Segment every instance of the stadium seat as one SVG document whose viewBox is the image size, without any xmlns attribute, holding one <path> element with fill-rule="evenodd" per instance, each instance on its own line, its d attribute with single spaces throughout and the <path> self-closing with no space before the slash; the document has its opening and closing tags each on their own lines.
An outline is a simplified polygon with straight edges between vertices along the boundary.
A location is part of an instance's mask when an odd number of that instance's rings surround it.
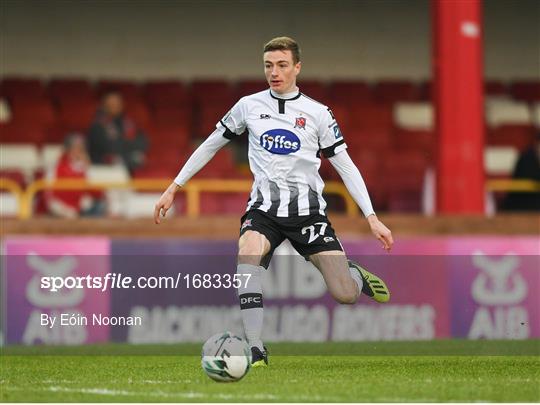
<svg viewBox="0 0 540 405">
<path fill-rule="evenodd" d="M 351 107 L 350 112 L 351 121 L 350 124 L 353 129 L 371 130 L 372 129 L 393 129 L 393 111 L 391 106 L 370 104 L 356 104 Z"/>
<path fill-rule="evenodd" d="M 6 98 L 11 102 L 21 100 L 42 100 L 46 98 L 45 86 L 41 80 L 37 79 L 18 77 L 6 77 L 0 83 L 0 96 Z"/>
<path fill-rule="evenodd" d="M 37 147 L 32 144 L 0 144 L 0 170 L 5 171 L 19 171 L 24 177 L 26 183 L 30 182 L 33 178 L 35 172 L 40 166 L 40 161 Z"/>
<path fill-rule="evenodd" d="M 56 166 L 62 154 L 64 149 L 62 144 L 46 144 L 42 146 L 40 153 L 40 159 L 41 167 L 45 170 Z"/>
<path fill-rule="evenodd" d="M 380 210 L 386 209 L 386 191 L 384 185 L 382 174 L 382 161 L 378 154 L 366 148 L 362 148 L 354 150 L 349 149 L 349 153 L 353 161 L 358 168 L 367 186 L 369 194 L 375 209 Z"/>
<path fill-rule="evenodd" d="M 484 164 L 486 175 L 491 176 L 511 176 L 513 170 L 518 158 L 519 152 L 517 148 L 510 146 L 487 146 L 484 150 Z"/>
<path fill-rule="evenodd" d="M 11 103 L 13 116 L 12 120 L 14 123 L 26 125 L 30 124 L 43 127 L 43 128 L 53 126 L 56 122 L 56 112 L 48 99 L 17 99 Z"/>
<path fill-rule="evenodd" d="M 79 79 L 52 79 L 49 83 L 47 89 L 48 96 L 56 103 L 77 102 L 84 101 L 82 100 L 94 101 L 96 97 L 94 91 L 90 82 L 81 78 Z"/>
<path fill-rule="evenodd" d="M 508 124 L 510 125 L 501 125 L 495 128 L 488 129 L 487 144 L 494 146 L 512 146 L 521 151 L 525 149 L 534 142 L 534 135 L 535 131 L 533 125 Z"/>
<path fill-rule="evenodd" d="M 143 88 L 145 98 L 152 109 L 172 108 L 176 108 L 180 107 L 184 108 L 188 107 L 191 101 L 189 92 L 185 85 L 182 82 L 174 80 L 165 80 L 161 81 L 151 81 L 146 83 Z"/>
<path fill-rule="evenodd" d="M 403 151 L 397 150 L 386 156 L 383 162 L 383 176 L 388 198 L 388 210 L 395 212 L 421 212 L 422 202 L 422 193 L 425 175 L 429 166 L 428 161 L 422 153 L 418 151 Z"/>
<path fill-rule="evenodd" d="M 144 130 L 148 129 L 151 123 L 150 112 L 145 104 L 141 100 L 133 99 L 127 99 L 125 103 L 125 115 L 134 121 L 137 126 L 138 127 Z"/>
<path fill-rule="evenodd" d="M 3 143 L 15 144 L 24 143 L 32 144 L 38 146 L 47 139 L 47 130 L 44 129 L 39 125 L 32 123 L 25 123 L 12 122 L 0 125 L 0 141 Z"/>
<path fill-rule="evenodd" d="M 84 99 L 78 100 L 69 100 L 63 99 L 59 102 L 58 111 L 58 120 L 60 125 L 64 127 L 72 130 L 85 131 L 91 124 L 98 108 L 98 103 L 94 100 Z"/>
<path fill-rule="evenodd" d="M 219 178 L 223 179 L 230 178 L 235 178 L 244 177 L 239 172 L 235 165 L 234 156 L 232 149 L 228 147 L 224 147 L 219 151 L 216 154 L 200 172 L 194 178 Z"/>
<path fill-rule="evenodd" d="M 141 101 L 142 97 L 139 86 L 136 82 L 125 80 L 100 80 L 97 84 L 97 93 L 99 97 L 103 96 L 107 92 L 112 91 L 116 91 L 120 93 L 123 97 L 125 102 L 134 101 Z"/>
<path fill-rule="evenodd" d="M 374 101 L 381 103 L 387 103 L 391 104 L 400 101 L 417 101 L 421 100 L 421 88 L 414 83 L 408 81 L 396 80 L 389 80 L 387 81 L 379 81 L 374 87 L 373 91 Z"/>
<path fill-rule="evenodd" d="M 229 82 L 224 80 L 197 80 L 191 83 L 191 93 L 196 106 L 199 106 L 207 104 L 214 104 L 227 105 L 229 109 L 230 109 L 235 101 L 233 90 Z"/>
<path fill-rule="evenodd" d="M 531 112 L 529 106 L 524 102 L 518 102 L 511 99 L 502 98 L 504 99 L 492 99 L 486 100 L 485 106 L 486 120 L 488 126 L 493 127 L 506 124 L 531 125 L 532 122 L 531 117 Z"/>
<path fill-rule="evenodd" d="M 331 83 L 328 89 L 328 95 L 330 102 L 330 106 L 333 110 L 338 105 L 349 106 L 354 104 L 370 102 L 372 99 L 371 90 L 369 86 L 366 82 L 358 81 L 336 81 Z"/>
<path fill-rule="evenodd" d="M 133 219 L 136 218 L 149 218 L 153 217 L 154 209 L 154 205 L 161 195 L 161 193 L 151 192 L 139 192 L 131 191 L 127 197 L 122 200 L 126 202 L 122 207 L 122 217 Z M 167 213 L 167 217 L 172 217 L 175 213 L 175 206 L 174 204 Z"/>
<path fill-rule="evenodd" d="M 259 92 L 268 89 L 269 87 L 266 81 L 262 80 L 242 80 L 237 83 L 235 90 L 235 99 L 237 100 L 244 96 Z"/>
<path fill-rule="evenodd" d="M 486 96 L 508 96 L 508 88 L 506 84 L 502 82 L 493 80 L 489 80 L 484 82 L 484 91 Z"/>
<path fill-rule="evenodd" d="M 321 103 L 325 104 L 329 104 L 329 99 L 326 86 L 322 82 L 314 80 L 304 80 L 300 79 L 298 82 L 298 86 L 301 92 L 307 96 Z"/>
<path fill-rule="evenodd" d="M 194 134 L 196 137 L 205 138 L 209 136 L 216 128 L 217 123 L 224 117 L 231 107 L 232 106 L 224 104 L 207 104 L 199 107 Z"/>
<path fill-rule="evenodd" d="M 511 84 L 510 88 L 510 92 L 513 98 L 517 100 L 521 100 L 529 103 L 538 102 L 540 101 L 540 81 L 532 81 L 518 81 Z"/>
<path fill-rule="evenodd" d="M 13 194 L 1 191 L 0 194 L 0 217 L 5 218 L 15 218 L 17 215 L 19 210 L 19 206 L 16 198 Z"/>
<path fill-rule="evenodd" d="M 430 130 L 426 130 L 397 128 L 393 131 L 392 142 L 392 146 L 394 150 L 403 151 L 414 150 L 422 152 L 428 160 L 432 160 L 434 156 L 436 141 L 435 133 Z"/>
<path fill-rule="evenodd" d="M 395 125 L 400 128 L 412 130 L 429 130 L 433 128 L 434 124 L 434 112 L 431 103 L 422 103 L 418 102 L 412 103 L 403 103 L 399 102 L 394 105 L 393 113 Z"/>
<path fill-rule="evenodd" d="M 188 106 L 180 106 L 168 105 L 158 107 L 152 111 L 152 121 L 154 126 L 161 127 L 181 126 L 187 128 L 192 129 L 192 109 Z"/>
<path fill-rule="evenodd" d="M 247 202 L 249 197 L 249 193 L 240 193 L 236 192 L 232 193 L 207 193 L 203 192 L 201 195 L 201 204 L 200 206 L 201 214 L 206 215 L 230 214 L 241 215 L 245 212 Z"/>
</svg>

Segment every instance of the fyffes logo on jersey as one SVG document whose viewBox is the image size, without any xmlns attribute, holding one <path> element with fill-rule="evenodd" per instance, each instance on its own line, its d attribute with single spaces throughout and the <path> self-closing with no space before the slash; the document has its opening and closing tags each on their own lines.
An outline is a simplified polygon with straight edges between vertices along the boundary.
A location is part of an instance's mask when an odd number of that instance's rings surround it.
<svg viewBox="0 0 540 405">
<path fill-rule="evenodd" d="M 300 148 L 301 145 L 300 140 L 293 132 L 283 129 L 275 129 L 265 132 L 260 138 L 260 145 L 269 152 L 276 154 L 285 155 L 297 152 Z"/>
</svg>

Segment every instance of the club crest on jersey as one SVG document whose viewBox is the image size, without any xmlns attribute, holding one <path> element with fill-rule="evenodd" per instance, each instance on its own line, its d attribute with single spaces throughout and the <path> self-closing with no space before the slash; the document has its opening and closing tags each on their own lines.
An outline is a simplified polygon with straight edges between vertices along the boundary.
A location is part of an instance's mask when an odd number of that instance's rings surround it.
<svg viewBox="0 0 540 405">
<path fill-rule="evenodd" d="M 305 117 L 297 117 L 295 120 L 295 124 L 294 128 L 305 129 L 306 123 L 307 121 Z"/>
<path fill-rule="evenodd" d="M 285 155 L 297 152 L 300 149 L 301 145 L 300 139 L 291 131 L 284 129 L 273 129 L 265 132 L 260 138 L 260 145 L 266 150 L 274 154 Z"/>
</svg>

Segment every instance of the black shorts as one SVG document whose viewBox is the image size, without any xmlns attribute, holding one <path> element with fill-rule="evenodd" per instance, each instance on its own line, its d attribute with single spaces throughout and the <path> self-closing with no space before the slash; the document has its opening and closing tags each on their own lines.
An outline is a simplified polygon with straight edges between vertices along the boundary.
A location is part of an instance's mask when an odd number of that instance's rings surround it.
<svg viewBox="0 0 540 405">
<path fill-rule="evenodd" d="M 274 251 L 285 239 L 288 239 L 297 252 L 308 260 L 309 256 L 324 251 L 330 251 L 334 250 L 343 251 L 341 244 L 337 238 L 331 224 L 326 216 L 318 214 L 304 216 L 286 217 L 276 217 L 259 210 L 249 210 L 241 219 L 240 235 L 243 235 L 246 231 L 251 230 L 256 231 L 262 234 L 267 238 L 271 245 L 269 253 L 263 257 L 260 264 L 267 269 Z"/>
</svg>

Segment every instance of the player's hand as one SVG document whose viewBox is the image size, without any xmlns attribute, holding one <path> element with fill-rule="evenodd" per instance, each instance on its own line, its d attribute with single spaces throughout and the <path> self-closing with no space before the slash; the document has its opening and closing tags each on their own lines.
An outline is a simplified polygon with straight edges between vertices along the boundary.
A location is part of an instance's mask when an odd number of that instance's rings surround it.
<svg viewBox="0 0 540 405">
<path fill-rule="evenodd" d="M 155 224 L 160 224 L 160 216 L 164 217 L 172 205 L 174 200 L 175 192 L 180 187 L 173 182 L 164 192 L 161 196 L 158 201 L 155 205 L 154 214 L 154 218 Z"/>
<path fill-rule="evenodd" d="M 386 251 L 390 251 L 394 242 L 391 232 L 377 217 L 376 215 L 371 215 L 367 218 L 372 232 L 375 237 L 382 243 L 383 247 Z"/>
</svg>

